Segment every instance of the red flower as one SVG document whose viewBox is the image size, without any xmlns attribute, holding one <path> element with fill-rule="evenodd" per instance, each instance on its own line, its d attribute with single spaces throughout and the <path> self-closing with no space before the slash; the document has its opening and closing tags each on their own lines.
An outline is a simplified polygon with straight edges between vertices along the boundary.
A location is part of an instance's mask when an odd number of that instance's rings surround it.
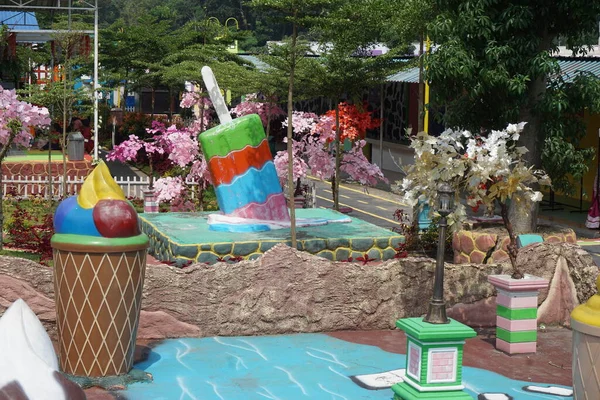
<svg viewBox="0 0 600 400">
<path fill-rule="evenodd" d="M 371 261 L 375 261 L 375 259 L 374 258 L 370 258 L 368 254 L 366 253 L 364 253 L 364 255 L 360 257 L 357 257 L 357 261 L 359 261 L 363 262 L 363 265 L 365 265 L 369 262 Z"/>
<path fill-rule="evenodd" d="M 368 103 L 364 102 L 360 110 L 356 105 L 343 102 L 338 105 L 339 113 L 339 118 L 341 141 L 348 139 L 353 140 L 364 139 L 366 135 L 366 131 L 372 129 L 378 128 L 381 122 L 378 118 L 372 118 L 372 112 L 366 111 Z M 336 110 L 329 110 L 325 115 L 335 119 Z"/>
</svg>

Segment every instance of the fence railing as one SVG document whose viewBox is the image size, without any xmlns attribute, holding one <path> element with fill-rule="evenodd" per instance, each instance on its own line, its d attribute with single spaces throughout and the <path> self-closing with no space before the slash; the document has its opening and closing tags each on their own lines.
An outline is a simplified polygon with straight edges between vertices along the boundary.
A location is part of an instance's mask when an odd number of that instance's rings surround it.
<svg viewBox="0 0 600 400">
<path fill-rule="evenodd" d="M 66 193 L 63 193 L 63 176 L 5 176 L 2 177 L 2 184 L 3 194 L 12 196 L 18 198 L 25 198 L 41 196 L 48 199 L 49 179 L 51 179 L 53 198 L 59 198 L 74 195 L 78 193 L 86 177 L 76 177 L 68 176 L 66 182 Z M 114 177 L 115 182 L 120 185 L 126 197 L 143 199 L 143 191 L 148 189 L 149 185 L 149 177 L 128 177 Z M 186 180 L 186 184 L 193 189 L 197 182 L 193 180 Z M 195 197 L 195 190 L 191 190 L 191 198 Z"/>
</svg>

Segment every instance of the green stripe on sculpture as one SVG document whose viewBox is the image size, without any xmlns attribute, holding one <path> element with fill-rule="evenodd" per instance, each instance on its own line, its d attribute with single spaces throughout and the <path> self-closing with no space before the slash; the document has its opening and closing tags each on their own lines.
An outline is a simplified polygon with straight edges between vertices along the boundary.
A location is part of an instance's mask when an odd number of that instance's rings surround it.
<svg viewBox="0 0 600 400">
<path fill-rule="evenodd" d="M 503 317 L 510 320 L 537 319 L 537 308 L 510 309 L 501 305 L 497 305 L 497 316 Z"/>
<path fill-rule="evenodd" d="M 219 125 L 200 134 L 199 139 L 206 159 L 209 160 L 215 156 L 223 157 L 227 155 L 232 151 L 240 150 L 247 146 L 258 146 L 265 137 L 264 131 L 260 117 L 256 114 L 251 114 L 235 119 L 230 123 Z M 248 134 L 235 134 L 235 131 L 241 132 L 245 132 Z"/>
<path fill-rule="evenodd" d="M 513 343 L 534 342 L 537 340 L 537 331 L 533 330 L 529 331 L 515 331 L 511 332 L 506 330 L 502 328 L 496 328 L 496 335 L 497 339 L 501 339 L 509 343 Z"/>
<path fill-rule="evenodd" d="M 123 246 L 133 246 L 148 244 L 148 236 L 145 234 L 141 234 L 136 236 L 123 238 L 108 238 L 97 236 L 92 236 L 73 234 L 53 234 L 51 241 L 52 245 L 68 244 L 72 244 L 90 246 L 104 246 L 108 247 Z"/>
</svg>

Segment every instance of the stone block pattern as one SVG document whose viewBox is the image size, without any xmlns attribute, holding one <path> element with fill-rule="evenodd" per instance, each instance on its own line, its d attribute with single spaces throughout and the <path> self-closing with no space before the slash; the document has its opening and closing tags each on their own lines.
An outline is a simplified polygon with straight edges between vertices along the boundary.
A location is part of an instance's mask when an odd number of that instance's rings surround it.
<svg viewBox="0 0 600 400">
<path fill-rule="evenodd" d="M 258 258 L 271 248 L 283 241 L 277 240 L 270 240 L 246 242 L 225 243 L 212 243 L 181 245 L 170 240 L 168 236 L 157 230 L 148 222 L 140 219 L 141 231 L 149 235 L 150 241 L 149 254 L 161 261 L 173 262 L 177 265 L 185 265 L 190 261 L 211 264 L 221 261 L 245 259 L 252 260 Z M 297 249 L 325 258 L 331 261 L 346 261 L 351 258 L 355 261 L 360 257 L 367 255 L 369 259 L 383 261 L 393 259 L 396 254 L 395 250 L 404 240 L 403 236 L 395 235 L 387 237 L 367 238 L 306 239 L 297 241 Z M 289 246 L 292 242 L 282 242 Z"/>
<path fill-rule="evenodd" d="M 537 333 L 537 315 L 538 291 L 510 293 L 502 290 L 498 290 L 497 303 L 497 311 L 496 348 L 509 354 L 532 353 L 536 351 Z"/>
<path fill-rule="evenodd" d="M 507 246 L 509 242 L 508 234 L 499 234 L 485 231 L 467 230 L 462 230 L 454 233 L 452 245 L 454 252 L 454 264 L 465 264 L 469 263 L 478 264 L 493 264 L 508 261 Z M 545 242 L 550 243 L 576 243 L 576 235 L 573 230 L 569 229 L 564 232 L 542 233 Z"/>
</svg>

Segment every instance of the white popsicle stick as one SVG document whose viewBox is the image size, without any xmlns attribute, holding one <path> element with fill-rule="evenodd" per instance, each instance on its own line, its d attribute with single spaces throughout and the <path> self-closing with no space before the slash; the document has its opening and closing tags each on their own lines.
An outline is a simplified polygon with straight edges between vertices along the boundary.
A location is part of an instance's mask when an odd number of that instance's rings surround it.
<svg viewBox="0 0 600 400">
<path fill-rule="evenodd" d="M 212 70 L 209 66 L 204 66 L 201 71 L 204 83 L 206 87 L 221 124 L 224 124 L 232 121 L 232 119 L 224 99 L 221 93 L 217 82 Z"/>
</svg>

